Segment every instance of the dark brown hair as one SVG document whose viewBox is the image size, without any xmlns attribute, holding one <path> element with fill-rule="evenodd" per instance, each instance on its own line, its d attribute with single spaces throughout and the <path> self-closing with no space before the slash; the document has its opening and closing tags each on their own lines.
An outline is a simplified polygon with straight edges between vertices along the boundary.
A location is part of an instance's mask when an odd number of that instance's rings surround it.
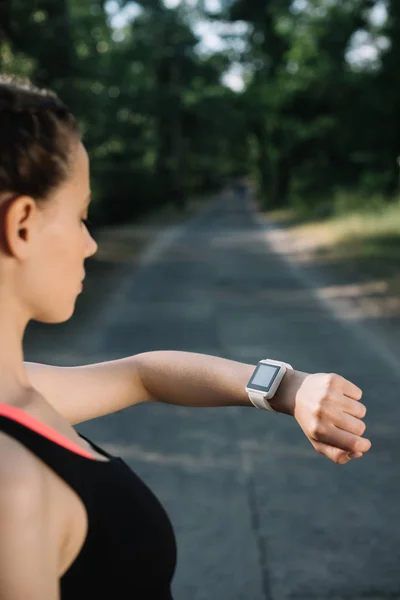
<svg viewBox="0 0 400 600">
<path fill-rule="evenodd" d="M 78 123 L 66 105 L 51 91 L 37 88 L 27 80 L 10 76 L 0 75 L 0 197 L 5 193 L 30 196 L 37 200 L 46 199 L 50 193 L 68 178 L 73 144 L 80 137 Z"/>
</svg>

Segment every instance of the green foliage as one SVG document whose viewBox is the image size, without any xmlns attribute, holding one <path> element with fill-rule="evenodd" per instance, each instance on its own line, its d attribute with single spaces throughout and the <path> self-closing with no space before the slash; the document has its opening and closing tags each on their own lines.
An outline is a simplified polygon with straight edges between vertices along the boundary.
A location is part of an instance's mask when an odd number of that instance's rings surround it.
<svg viewBox="0 0 400 600">
<path fill-rule="evenodd" d="M 189 24 L 189 15 L 179 10 L 169 10 L 158 0 L 140 2 L 142 10 L 139 16 L 117 33 L 112 29 L 103 0 L 36 0 L 30 8 L 21 0 L 4 0 L 0 5 L 0 66 L 3 71 L 30 76 L 36 84 L 52 88 L 68 103 L 80 119 L 86 145 L 91 156 L 94 199 L 92 220 L 100 222 L 130 219 L 171 201 L 183 209 L 188 195 L 217 187 L 228 175 L 247 171 L 248 161 L 246 125 L 236 95 L 220 83 L 221 76 L 230 64 L 224 53 L 202 58 L 194 51 L 198 41 Z"/>
<path fill-rule="evenodd" d="M 399 192 L 400 120 L 400 3 L 396 0 L 386 0 L 388 18 L 380 25 L 370 20 L 371 11 L 380 0 L 309 0 L 303 4 L 292 0 L 224 0 L 220 20 L 246 21 L 249 33 L 240 35 L 246 49 L 200 55 L 193 24 L 204 17 L 204 1 L 192 8 L 186 3 L 176 10 L 167 9 L 161 0 L 140 0 L 137 18 L 118 31 L 112 29 L 104 0 L 37 0 L 28 8 L 24 0 L 4 0 L 0 4 L 0 66 L 3 71 L 31 76 L 36 83 L 54 88 L 79 116 L 91 159 L 95 198 L 94 215 L 96 220 L 125 220 L 172 201 L 183 208 L 188 195 L 214 189 L 236 175 L 250 175 L 258 184 L 258 196 L 269 209 L 290 204 L 327 215 L 349 205 L 345 190 L 350 190 L 349 197 L 392 197 Z M 244 67 L 246 86 L 243 93 L 235 93 L 221 84 L 221 76 L 238 57 Z M 349 53 L 359 35 L 369 36 L 369 45 L 377 48 L 377 59 L 358 66 L 349 60 Z M 121 10 L 130 2 L 118 1 Z"/>
<path fill-rule="evenodd" d="M 399 168 L 396 161 L 400 151 L 400 77 L 398 67 L 400 55 L 400 4 L 395 0 L 389 1 L 389 18 L 383 25 L 377 26 L 370 22 L 370 11 L 379 2 L 372 0 L 308 0 L 301 9 L 284 0 L 266 2 L 235 0 L 231 10 L 231 19 L 246 19 L 252 27 L 245 59 L 253 68 L 254 75 L 246 93 L 250 116 L 250 125 L 256 144 L 255 158 L 258 172 L 259 193 L 265 206 L 271 208 L 292 204 L 313 210 L 317 209 L 321 197 L 326 198 L 320 210 L 324 215 L 334 210 L 335 190 L 339 187 L 353 189 L 358 187 L 366 193 L 394 194 L 399 184 Z M 362 31 L 374 40 L 387 36 L 387 49 L 373 67 L 359 68 L 349 63 L 348 53 L 355 36 Z"/>
</svg>

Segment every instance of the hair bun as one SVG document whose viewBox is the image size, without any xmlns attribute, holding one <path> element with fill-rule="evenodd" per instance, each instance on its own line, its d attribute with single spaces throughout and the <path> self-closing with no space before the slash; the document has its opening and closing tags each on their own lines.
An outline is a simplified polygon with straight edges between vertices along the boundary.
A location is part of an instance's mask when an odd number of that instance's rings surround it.
<svg viewBox="0 0 400 600">
<path fill-rule="evenodd" d="M 7 111 L 15 113 L 29 113 L 34 114 L 42 111 L 51 110 L 58 110 L 66 108 L 62 102 L 54 95 L 48 92 L 40 94 L 36 93 L 36 88 L 31 89 L 27 89 L 23 87 L 18 88 L 14 81 L 9 81 L 3 82 L 0 77 L 0 111 Z"/>
<path fill-rule="evenodd" d="M 2 87 L 0 91 L 0 111 L 5 110 L 15 112 L 19 112 L 20 108 L 19 109 L 16 94 L 14 94 L 12 90 L 6 87 Z"/>
<path fill-rule="evenodd" d="M 74 116 L 54 92 L 36 87 L 25 80 L 0 74 L 0 118 L 1 124 L 0 147 L 0 194 L 11 191 L 18 195 L 28 195 L 35 199 L 47 199 L 52 191 L 68 178 L 71 167 L 72 147 L 80 136 L 79 126 Z"/>
</svg>

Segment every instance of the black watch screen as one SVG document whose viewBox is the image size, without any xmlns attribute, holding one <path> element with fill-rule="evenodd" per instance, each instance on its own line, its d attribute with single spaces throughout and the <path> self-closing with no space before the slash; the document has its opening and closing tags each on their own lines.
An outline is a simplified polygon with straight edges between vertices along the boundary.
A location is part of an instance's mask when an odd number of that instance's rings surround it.
<svg viewBox="0 0 400 600">
<path fill-rule="evenodd" d="M 254 372 L 247 386 L 262 392 L 268 393 L 279 372 L 282 367 L 267 364 L 263 363 L 259 363 Z"/>
</svg>

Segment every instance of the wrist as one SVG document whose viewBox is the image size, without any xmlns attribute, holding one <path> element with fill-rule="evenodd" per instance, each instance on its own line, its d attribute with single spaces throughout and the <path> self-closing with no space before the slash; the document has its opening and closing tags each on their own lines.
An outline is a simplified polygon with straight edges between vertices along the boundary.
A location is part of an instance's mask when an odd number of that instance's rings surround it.
<svg viewBox="0 0 400 600">
<path fill-rule="evenodd" d="M 274 411 L 292 416 L 294 417 L 296 401 L 296 396 L 298 391 L 308 374 L 303 372 L 290 369 L 288 369 L 285 374 L 279 387 L 274 397 L 269 400 L 269 402 Z"/>
</svg>

